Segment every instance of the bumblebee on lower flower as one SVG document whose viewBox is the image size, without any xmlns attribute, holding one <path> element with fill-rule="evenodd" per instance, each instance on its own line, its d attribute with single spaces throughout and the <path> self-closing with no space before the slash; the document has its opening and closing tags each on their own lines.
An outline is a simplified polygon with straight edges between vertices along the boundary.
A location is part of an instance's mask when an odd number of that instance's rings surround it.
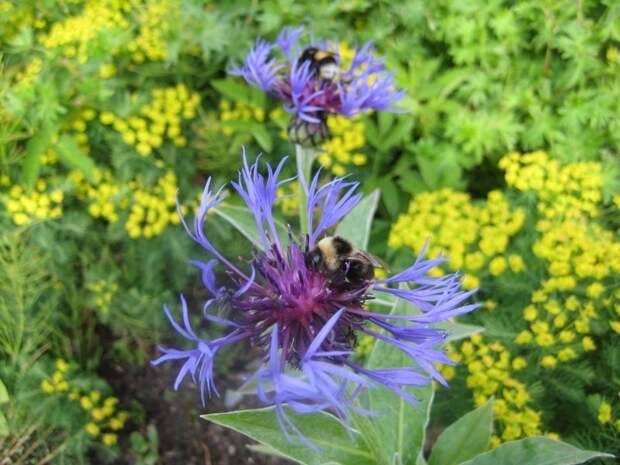
<svg viewBox="0 0 620 465">
<path fill-rule="evenodd" d="M 197 335 L 190 325 L 189 310 L 182 296 L 182 324 L 177 323 L 166 306 L 165 313 L 174 329 L 193 345 L 188 349 L 161 348 L 162 356 L 153 361 L 154 366 L 169 361 L 183 362 L 174 385 L 176 390 L 188 374 L 200 387 L 202 400 L 216 392 L 212 368 L 220 347 L 244 341 L 262 349 L 265 356 L 265 364 L 255 375 L 259 400 L 273 405 L 284 433 L 296 432 L 301 441 L 311 445 L 296 429 L 286 415 L 285 406 L 302 413 L 330 410 L 346 425 L 355 400 L 364 389 L 382 385 L 412 403 L 416 400 L 403 388 L 424 385 L 433 379 L 446 384 L 435 365 L 453 363 L 437 346 L 445 340 L 445 332 L 430 325 L 473 310 L 479 305 L 465 303 L 475 291 L 462 292 L 458 274 L 432 278 L 427 272 L 443 262 L 443 258 L 424 260 L 424 249 L 410 268 L 385 279 L 375 279 L 370 270 L 382 263 L 365 252 L 354 249 L 348 241 L 328 234 L 360 201 L 362 195 L 356 192 L 358 184 L 339 177 L 319 186 L 319 173 L 308 183 L 301 179 L 308 201 L 306 213 L 309 233 L 300 239 L 289 233 L 288 241 L 281 240 L 277 232 L 273 211 L 277 191 L 286 181 L 278 180 L 286 159 L 274 169 L 267 164 L 264 175 L 259 170 L 259 162 L 250 165 L 244 155 L 243 164 L 238 181 L 231 183 L 253 214 L 258 227 L 261 249 L 243 266 L 222 255 L 205 234 L 204 221 L 209 211 L 223 200 L 222 188 L 214 191 L 210 178 L 206 183 L 200 207 L 192 226 L 182 219 L 189 235 L 204 248 L 210 258 L 208 262 L 193 261 L 202 273 L 202 280 L 211 297 L 203 306 L 205 320 L 228 328 L 228 334 L 210 341 Z M 409 366 L 372 370 L 365 368 L 354 361 L 356 334 L 360 333 L 371 336 L 395 347 L 408 356 L 411 362 Z M 363 304 L 378 293 L 391 294 L 394 298 L 408 300 L 421 311 L 415 315 L 391 315 L 369 311 Z M 216 283 L 216 268 L 228 273 L 234 285 L 230 290 Z M 227 309 L 228 317 L 216 316 L 213 309 Z M 297 371 L 298 376 L 291 376 L 290 370 Z M 397 287 L 404 282 L 408 287 Z"/>
</svg>

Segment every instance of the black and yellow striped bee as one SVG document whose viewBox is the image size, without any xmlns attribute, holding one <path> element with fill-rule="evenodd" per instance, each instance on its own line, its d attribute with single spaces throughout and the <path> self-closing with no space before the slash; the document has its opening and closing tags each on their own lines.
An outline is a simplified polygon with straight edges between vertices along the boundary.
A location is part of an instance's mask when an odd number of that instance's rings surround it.
<svg viewBox="0 0 620 465">
<path fill-rule="evenodd" d="M 338 236 L 327 236 L 320 240 L 314 248 L 307 253 L 306 260 L 309 266 L 324 274 L 329 276 L 332 283 L 340 287 L 356 288 L 374 279 L 374 268 L 384 268 L 383 262 L 367 252 L 356 248 L 348 241 Z"/>
<path fill-rule="evenodd" d="M 338 76 L 340 72 L 335 54 L 327 51 L 321 50 L 315 47 L 307 47 L 302 53 L 297 63 L 297 67 L 308 61 L 310 62 L 310 69 L 317 77 L 328 80 L 333 80 Z"/>
</svg>

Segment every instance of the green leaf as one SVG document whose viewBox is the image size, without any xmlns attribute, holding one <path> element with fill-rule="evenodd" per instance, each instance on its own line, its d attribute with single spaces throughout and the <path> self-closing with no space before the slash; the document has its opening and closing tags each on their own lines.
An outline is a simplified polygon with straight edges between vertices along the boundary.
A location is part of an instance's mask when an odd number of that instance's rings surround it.
<svg viewBox="0 0 620 465">
<path fill-rule="evenodd" d="M 341 221 L 336 230 L 336 234 L 341 236 L 349 240 L 358 248 L 364 250 L 367 248 L 370 236 L 371 226 L 378 203 L 380 195 L 379 190 L 375 190 L 370 194 L 364 197 L 355 208 L 353 208 L 345 218 Z"/>
<path fill-rule="evenodd" d="M 545 465 L 575 465 L 583 463 L 595 458 L 613 458 L 613 455 L 600 452 L 582 450 L 563 442 L 544 437 L 531 437 L 522 440 L 507 442 L 488 452 L 482 454 L 468 461 L 462 463 L 461 465 L 487 465 L 510 464 Z"/>
<path fill-rule="evenodd" d="M 0 405 L 9 401 L 9 397 L 7 389 L 4 383 L 0 379 Z"/>
<path fill-rule="evenodd" d="M 275 449 L 267 445 L 261 444 L 251 444 L 246 446 L 248 449 L 261 454 L 269 455 L 283 458 L 287 458 Z"/>
<path fill-rule="evenodd" d="M 0 414 L 0 437 L 8 435 L 9 433 L 8 423 L 3 413 L 1 411 Z"/>
<path fill-rule="evenodd" d="M 423 451 L 426 428 L 428 424 L 432 402 L 434 394 L 433 383 L 429 383 L 426 387 L 415 389 L 406 389 L 420 401 L 419 405 L 413 406 L 387 389 L 373 389 L 369 391 L 369 409 L 380 414 L 367 422 L 361 422 L 360 427 L 365 440 L 372 452 L 378 464 L 384 465 L 401 464 L 413 464 L 417 462 Z M 382 341 L 377 341 L 366 366 L 371 369 L 409 366 L 411 362 L 403 352 Z M 403 299 L 398 299 L 393 306 L 392 313 L 400 315 L 418 313 L 416 309 Z"/>
<path fill-rule="evenodd" d="M 373 464 L 370 454 L 360 443 L 352 440 L 338 420 L 325 412 L 305 415 L 296 414 L 289 409 L 285 409 L 290 419 L 306 438 L 318 446 L 319 450 L 314 450 L 304 445 L 290 443 L 283 434 L 276 419 L 274 407 L 269 408 L 203 415 L 202 418 L 232 429 L 245 435 L 267 446 L 283 456 L 307 465 L 325 465 L 329 464 L 354 465 L 369 465 Z"/>
<path fill-rule="evenodd" d="M 414 118 L 401 117 L 397 122 L 391 129 L 382 142 L 382 147 L 383 145 L 385 151 L 395 146 L 406 138 L 413 128 L 414 124 Z"/>
<path fill-rule="evenodd" d="M 489 448 L 493 427 L 493 399 L 489 401 L 480 407 L 464 415 L 445 429 L 438 438 L 432 451 L 429 461 L 429 465 L 457 465 L 463 461 L 468 460 L 484 452 Z"/>
<path fill-rule="evenodd" d="M 25 187 L 29 190 L 33 188 L 39 174 L 42 156 L 49 147 L 58 127 L 47 122 L 28 142 L 26 148 L 22 168 L 22 181 Z"/>
<path fill-rule="evenodd" d="M 61 161 L 70 168 L 80 170 L 89 181 L 94 181 L 96 166 L 92 160 L 87 154 L 83 153 L 74 138 L 67 135 L 62 135 L 56 147 L 56 148 L 60 161 Z"/>
<path fill-rule="evenodd" d="M 298 181 L 300 184 L 302 180 L 309 186 L 312 181 L 311 177 L 312 171 L 312 166 L 317 154 L 315 150 L 311 148 L 305 148 L 295 143 L 295 149 L 296 165 Z M 305 190 L 301 187 L 299 197 L 299 216 L 301 232 L 304 235 L 309 233 L 308 228 L 307 208 L 308 200 Z"/>
<path fill-rule="evenodd" d="M 396 188 L 394 180 L 388 175 L 381 178 L 379 184 L 382 194 L 382 200 L 388 212 L 391 217 L 395 217 L 399 212 L 400 204 L 400 200 L 402 196 Z"/>
<path fill-rule="evenodd" d="M 260 239 L 254 215 L 247 207 L 237 206 L 223 203 L 212 209 L 215 214 L 229 223 L 257 247 L 263 251 L 263 245 Z M 281 222 L 275 221 L 276 228 L 281 241 L 285 243 L 288 235 L 286 227 Z"/>
<path fill-rule="evenodd" d="M 272 150 L 273 143 L 272 142 L 271 136 L 268 131 L 264 125 L 255 125 L 252 129 L 252 134 L 259 144 L 264 151 L 269 152 Z"/>
<path fill-rule="evenodd" d="M 233 101 L 246 102 L 248 101 L 251 95 L 249 86 L 237 81 L 229 79 L 224 79 L 220 80 L 212 80 L 210 83 L 217 91 L 225 97 Z"/>
<path fill-rule="evenodd" d="M 451 342 L 460 340 L 466 338 L 470 337 L 471 335 L 479 333 L 484 331 L 484 327 L 479 326 L 460 323 L 449 321 L 434 324 L 435 326 L 446 330 L 449 334 L 445 342 Z"/>
</svg>

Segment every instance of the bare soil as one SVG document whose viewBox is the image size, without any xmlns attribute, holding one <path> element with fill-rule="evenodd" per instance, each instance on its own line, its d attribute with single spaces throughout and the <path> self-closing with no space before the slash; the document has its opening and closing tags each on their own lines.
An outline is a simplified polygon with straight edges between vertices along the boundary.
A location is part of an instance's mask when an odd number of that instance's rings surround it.
<svg viewBox="0 0 620 465">
<path fill-rule="evenodd" d="M 230 410 L 225 406 L 223 397 L 227 389 L 236 389 L 242 382 L 240 373 L 244 373 L 245 365 L 241 361 L 229 370 L 231 374 L 216 377 L 217 390 L 222 394 L 221 398 L 215 397 L 209 400 L 207 406 L 203 409 L 200 403 L 198 390 L 188 379 L 177 392 L 172 391 L 172 385 L 179 369 L 172 364 L 165 364 L 155 368 L 147 365 L 137 368 L 123 366 L 109 371 L 105 377 L 113 386 L 123 406 L 137 402 L 145 409 L 146 424 L 154 424 L 158 432 L 160 465 L 288 465 L 292 462 L 252 451 L 246 447 L 254 442 L 241 434 L 214 424 L 200 418 L 202 414 Z M 113 465 L 132 465 L 136 463 L 136 459 L 130 456 L 127 437 L 121 440 L 123 455 Z M 245 397 L 239 404 L 235 405 L 235 409 L 260 407 L 255 397 Z"/>
</svg>

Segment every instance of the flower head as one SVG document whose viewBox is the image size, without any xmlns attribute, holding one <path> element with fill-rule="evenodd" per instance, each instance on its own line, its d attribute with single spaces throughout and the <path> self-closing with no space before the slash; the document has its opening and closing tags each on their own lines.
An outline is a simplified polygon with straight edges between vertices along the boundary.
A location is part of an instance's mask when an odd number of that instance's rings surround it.
<svg viewBox="0 0 620 465">
<path fill-rule="evenodd" d="M 404 388 L 423 385 L 434 379 L 446 384 L 435 365 L 439 363 L 450 364 L 450 359 L 437 347 L 446 337 L 445 332 L 430 325 L 476 309 L 477 305 L 464 303 L 475 291 L 461 291 L 458 274 L 433 278 L 427 273 L 444 259 L 425 260 L 423 249 L 413 265 L 399 273 L 382 280 L 367 278 L 343 285 L 333 274 L 315 266 L 309 258 L 317 243 L 357 205 L 362 195 L 356 192 L 357 183 L 338 178 L 320 186 L 318 172 L 309 184 L 302 181 L 308 200 L 306 215 L 309 233 L 301 240 L 289 232 L 287 241 L 278 234 L 273 212 L 277 189 L 285 182 L 278 179 L 285 159 L 273 170 L 268 164 L 264 173 L 259 170 L 259 160 L 250 165 L 244 155 L 243 166 L 233 187 L 245 201 L 255 220 L 261 246 L 245 264 L 235 263 L 215 249 L 204 231 L 204 221 L 209 211 L 223 200 L 221 190 L 215 191 L 208 179 L 197 216 L 192 226 L 182 219 L 188 234 L 205 249 L 210 258 L 207 263 L 193 262 L 201 271 L 205 287 L 211 296 L 204 305 L 203 318 L 228 329 L 224 336 L 211 340 L 200 338 L 190 325 L 189 311 L 185 299 L 181 297 L 182 325 L 177 322 L 165 307 L 165 313 L 174 329 L 190 344 L 189 350 L 162 348 L 162 354 L 153 364 L 174 361 L 182 364 L 174 386 L 176 390 L 187 375 L 200 387 L 203 404 L 206 397 L 217 393 L 213 376 L 215 359 L 220 347 L 246 340 L 263 351 L 266 363 L 254 374 L 259 400 L 275 406 L 279 422 L 288 438 L 306 441 L 286 414 L 285 405 L 299 414 L 327 410 L 338 416 L 346 427 L 350 412 L 361 409 L 355 401 L 364 389 L 384 386 L 412 403 L 416 399 Z M 356 332 L 369 335 L 399 350 L 409 358 L 410 365 L 370 369 L 353 362 L 352 356 L 356 348 Z M 394 315 L 372 312 L 364 304 L 378 294 L 389 294 L 395 299 L 405 299 L 420 310 L 416 315 Z M 233 285 L 229 288 L 216 284 L 216 271 L 227 273 Z M 213 308 L 227 311 L 227 317 L 217 317 L 209 312 Z"/>
<path fill-rule="evenodd" d="M 342 70 L 339 54 L 327 44 L 311 40 L 302 45 L 305 34 L 303 29 L 286 27 L 279 35 L 273 44 L 259 38 L 248 54 L 243 65 L 232 70 L 232 74 L 241 76 L 250 84 L 285 102 L 285 109 L 294 115 L 289 128 L 289 136 L 292 142 L 308 146 L 320 145 L 330 135 L 325 121 L 328 114 L 339 114 L 350 117 L 369 110 L 385 111 L 394 109 L 394 105 L 404 97 L 404 92 L 396 89 L 392 73 L 386 70 L 383 60 L 376 58 L 371 41 L 356 50 L 350 66 Z M 278 50 L 282 59 L 280 63 L 274 55 Z"/>
</svg>

